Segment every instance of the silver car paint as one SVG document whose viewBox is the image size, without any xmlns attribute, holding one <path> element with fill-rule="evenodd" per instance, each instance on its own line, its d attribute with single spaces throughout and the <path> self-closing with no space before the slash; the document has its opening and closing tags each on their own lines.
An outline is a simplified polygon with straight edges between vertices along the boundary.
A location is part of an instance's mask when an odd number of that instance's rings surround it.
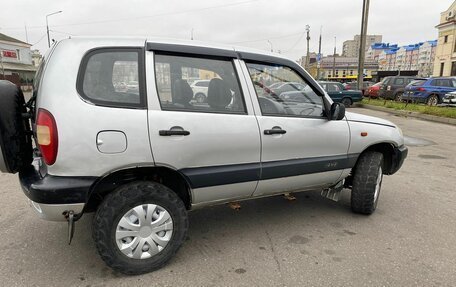
<svg viewBox="0 0 456 287">
<path fill-rule="evenodd" d="M 148 110 L 109 108 L 94 105 L 83 100 L 76 91 L 76 79 L 81 59 L 86 52 L 94 48 L 107 47 L 143 47 L 146 39 L 140 38 L 132 39 L 118 38 L 74 38 L 59 42 L 48 61 L 40 88 L 37 107 L 49 110 L 55 117 L 59 132 L 59 150 L 56 163 L 48 168 L 49 174 L 64 176 L 100 176 L 126 167 L 137 166 L 162 165 L 175 169 L 234 163 L 260 162 L 260 145 L 263 140 L 263 161 L 301 157 L 310 157 L 362 152 L 364 148 L 378 142 L 390 142 L 397 146 L 403 145 L 402 135 L 396 128 L 364 123 L 362 121 L 386 123 L 380 119 L 347 113 L 347 119 L 357 120 L 359 122 L 335 121 L 328 121 L 324 119 L 315 119 L 262 117 L 255 91 L 243 61 L 233 60 L 238 71 L 247 110 L 247 115 L 238 115 L 161 111 L 155 83 L 153 52 L 146 52 L 146 80 L 148 103 Z M 237 199 L 251 198 L 252 193 L 256 190 L 255 197 L 276 193 L 326 187 L 338 180 L 348 176 L 350 169 L 261 181 L 256 189 L 257 181 L 196 189 L 192 191 L 192 203 L 197 206 Z M 102 131 L 122 131 L 127 137 L 128 145 L 126 151 L 116 154 L 102 154 L 97 147 L 97 134 Z M 260 131 L 277 124 L 297 132 L 295 135 L 275 136 L 263 139 Z M 163 137 L 158 136 L 158 130 L 171 128 L 173 126 L 181 126 L 191 131 L 191 136 Z M 160 42 L 233 49 L 231 47 L 202 44 L 196 41 L 190 42 L 169 40 Z M 266 54 L 270 53 L 243 48 L 235 50 Z M 366 129 L 369 133 L 368 137 L 360 139 L 358 134 Z M 237 126 L 242 126 L 245 131 L 239 132 Z M 326 94 L 327 102 L 333 102 Z M 276 57 L 284 57 L 277 54 L 270 54 Z"/>
<path fill-rule="evenodd" d="M 346 120 L 336 121 L 330 121 L 325 118 L 309 118 L 293 117 L 265 116 L 261 115 L 261 111 L 254 86 L 250 78 L 248 70 L 244 62 L 241 62 L 242 72 L 247 83 L 248 91 L 256 113 L 260 130 L 262 149 L 261 160 L 264 162 L 290 159 L 337 155 L 342 155 L 347 153 L 349 146 L 349 129 Z M 254 195 L 260 195 L 271 194 L 281 191 L 285 191 L 303 189 L 313 186 L 324 186 L 333 184 L 341 177 L 342 170 L 323 172 L 322 175 L 311 176 L 305 175 L 301 176 L 274 179 L 260 181 Z M 287 131 L 287 133 L 282 135 L 264 135 L 262 131 L 270 128 L 277 126 Z"/>
<path fill-rule="evenodd" d="M 56 163 L 48 167 L 48 173 L 52 175 L 67 176 L 102 176 L 119 167 L 124 167 L 140 165 L 153 165 L 153 159 L 150 148 L 147 124 L 147 110 L 104 107 L 95 105 L 83 100 L 76 90 L 76 80 L 81 60 L 85 53 L 93 48 L 106 47 L 143 47 L 146 39 L 125 39 L 117 41 L 93 38 L 95 39 L 70 39 L 61 41 L 55 49 L 48 61 L 47 66 L 40 85 L 39 96 L 37 100 L 37 107 L 46 109 L 52 113 L 56 121 L 59 139 L 58 153 Z M 113 154 L 102 153 L 98 150 L 97 141 L 98 132 L 113 130 L 121 131 L 127 136 L 128 146 L 124 152 Z"/>
<path fill-rule="evenodd" d="M 149 129 L 151 137 L 150 141 L 156 164 L 178 170 L 184 168 L 212 166 L 245 163 L 260 163 L 260 139 L 257 122 L 250 102 L 246 100 L 247 114 L 233 114 L 169 111 L 161 111 L 156 88 L 153 64 L 153 52 L 146 52 L 147 71 L 147 83 L 149 110 Z M 189 136 L 159 136 L 159 130 L 167 130 L 173 127 L 179 127 L 190 132 Z M 246 196 L 250 195 L 254 192 L 257 181 L 244 184 L 242 190 L 237 192 L 233 190 L 232 197 L 237 197 L 239 192 Z M 193 203 L 209 200 L 204 196 L 199 194 L 199 189 L 193 189 Z M 201 191 L 205 194 L 211 189 L 215 191 L 220 187 L 207 187 Z"/>
<path fill-rule="evenodd" d="M 49 204 L 37 203 L 33 201 L 29 200 L 29 204 L 38 216 L 43 219 L 51 221 L 68 221 L 63 214 L 66 211 L 72 210 L 76 214 L 82 213 L 85 203 L 65 204 Z"/>
<path fill-rule="evenodd" d="M 403 135 L 398 127 L 389 121 L 373 117 L 360 115 L 353 113 L 345 113 L 350 127 L 350 147 L 348 153 L 360 153 L 370 146 L 379 143 L 389 143 L 397 147 L 404 145 Z M 362 136 L 361 132 L 367 132 L 367 136 Z"/>
</svg>

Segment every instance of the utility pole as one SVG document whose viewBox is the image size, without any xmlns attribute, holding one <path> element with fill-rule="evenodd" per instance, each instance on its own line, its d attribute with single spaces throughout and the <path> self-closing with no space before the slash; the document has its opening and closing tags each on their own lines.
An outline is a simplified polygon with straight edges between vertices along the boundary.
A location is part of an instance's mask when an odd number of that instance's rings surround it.
<svg viewBox="0 0 456 287">
<path fill-rule="evenodd" d="M 360 42 L 359 53 L 358 74 L 358 89 L 362 91 L 363 84 L 364 62 L 365 52 L 366 42 L 367 26 L 368 22 L 369 4 L 370 0 L 363 0 L 362 16 L 361 29 Z"/>
<path fill-rule="evenodd" d="M 194 29 L 192 27 L 191 32 L 191 40 L 194 40 L 193 33 Z"/>
<path fill-rule="evenodd" d="M 334 45 L 333 60 L 333 66 L 332 77 L 335 78 L 335 74 L 336 58 L 336 35 L 334 38 Z"/>
<path fill-rule="evenodd" d="M 311 26 L 307 25 L 305 27 L 307 35 L 306 37 L 307 43 L 307 49 L 306 58 L 305 69 L 307 70 L 309 67 L 310 61 L 309 57 L 310 57 L 309 45 L 310 39 L 310 27 Z"/>
<path fill-rule="evenodd" d="M 48 46 L 50 49 L 50 37 L 49 32 L 48 17 L 56 14 L 62 13 L 62 11 L 56 11 L 58 12 L 54 12 L 46 15 L 46 26 L 47 32 Z"/>
<path fill-rule="evenodd" d="M 322 27 L 321 25 L 320 29 L 319 44 L 317 60 L 317 80 L 321 79 L 320 78 L 320 74 L 321 58 L 321 49 L 322 33 Z"/>
</svg>

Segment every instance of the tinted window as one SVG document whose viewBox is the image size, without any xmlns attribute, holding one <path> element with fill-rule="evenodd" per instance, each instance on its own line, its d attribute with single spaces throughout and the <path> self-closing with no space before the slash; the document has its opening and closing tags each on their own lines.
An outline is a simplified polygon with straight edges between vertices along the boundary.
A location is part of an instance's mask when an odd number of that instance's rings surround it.
<svg viewBox="0 0 456 287">
<path fill-rule="evenodd" d="M 328 88 L 327 92 L 338 92 L 342 90 L 338 84 L 333 84 L 331 83 L 327 85 L 327 89 Z"/>
<path fill-rule="evenodd" d="M 279 65 L 248 63 L 247 65 L 251 79 L 254 85 L 257 95 L 262 115 L 279 116 L 314 117 L 319 117 L 323 115 L 323 99 L 314 92 L 295 71 L 288 67 Z M 290 90 L 283 91 L 279 88 L 274 89 L 274 84 L 279 82 L 286 83 Z"/>
<path fill-rule="evenodd" d="M 209 85 L 209 81 L 200 81 L 202 82 L 198 82 L 194 85 L 196 86 L 203 87 L 208 87 Z"/>
<path fill-rule="evenodd" d="M 233 63 L 229 60 L 221 60 L 192 57 L 155 54 L 155 73 L 159 99 L 163 110 L 203 112 L 238 113 L 245 113 L 246 111 L 240 87 Z M 193 91 L 188 82 L 195 79 L 200 80 L 209 80 L 198 83 L 207 83 L 207 92 Z"/>
<path fill-rule="evenodd" d="M 131 51 L 133 50 L 123 51 L 99 50 L 89 54 L 83 61 L 82 76 L 82 83 L 78 85 L 78 89 L 82 96 L 92 102 L 103 105 L 138 106 L 144 106 L 141 93 L 140 84 L 139 57 L 139 51 Z"/>
<path fill-rule="evenodd" d="M 426 81 L 427 80 L 412 80 L 410 84 L 412 86 L 419 86 L 423 85 Z"/>
<path fill-rule="evenodd" d="M 394 83 L 396 85 L 404 85 L 404 78 L 395 78 Z"/>
</svg>

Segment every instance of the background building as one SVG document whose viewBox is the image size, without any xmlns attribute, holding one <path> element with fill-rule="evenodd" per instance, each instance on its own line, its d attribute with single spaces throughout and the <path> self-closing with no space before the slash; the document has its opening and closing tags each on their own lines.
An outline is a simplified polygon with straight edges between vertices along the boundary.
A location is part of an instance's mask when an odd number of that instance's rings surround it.
<svg viewBox="0 0 456 287">
<path fill-rule="evenodd" d="M 378 55 L 377 59 L 379 67 L 379 71 L 395 71 L 398 73 L 401 71 L 415 71 L 412 74 L 424 77 L 428 77 L 432 75 L 432 71 L 434 66 L 434 60 L 437 42 L 435 39 L 431 41 L 421 42 L 415 44 L 411 44 L 400 47 L 393 44 L 391 49 L 385 49 Z"/>
<path fill-rule="evenodd" d="M 359 53 L 360 41 L 360 35 L 355 35 L 353 40 L 348 40 L 343 42 L 342 56 L 347 57 L 358 57 Z M 367 35 L 366 38 L 366 52 L 372 44 L 377 43 L 381 43 L 382 41 L 382 35 Z"/>
<path fill-rule="evenodd" d="M 452 5 L 445 11 L 441 13 L 440 19 L 440 23 L 436 27 L 438 30 L 438 38 L 437 47 L 435 52 L 435 56 L 433 74 L 435 76 L 456 76 L 456 40 L 455 36 L 456 30 L 456 1 L 454 1 Z"/>
<path fill-rule="evenodd" d="M 326 56 L 321 59 L 320 66 L 320 79 L 343 81 L 351 81 L 357 79 L 358 71 L 358 57 Z M 370 60 L 366 60 L 364 66 L 364 71 L 365 79 L 369 80 L 372 76 L 372 73 L 378 70 L 378 65 L 376 61 Z M 313 77 L 316 77 L 317 63 L 315 62 L 310 65 L 308 71 Z"/>
<path fill-rule="evenodd" d="M 30 49 L 31 45 L 16 39 L 0 33 L 0 79 L 5 79 L 23 87 L 24 90 L 28 90 L 33 80 L 37 67 L 32 64 L 32 53 Z"/>
</svg>

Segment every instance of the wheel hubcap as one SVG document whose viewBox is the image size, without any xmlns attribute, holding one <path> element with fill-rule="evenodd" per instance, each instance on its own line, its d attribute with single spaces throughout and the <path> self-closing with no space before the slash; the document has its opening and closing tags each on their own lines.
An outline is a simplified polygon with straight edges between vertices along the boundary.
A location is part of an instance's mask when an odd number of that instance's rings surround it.
<svg viewBox="0 0 456 287">
<path fill-rule="evenodd" d="M 375 203 L 377 202 L 379 195 L 380 190 L 381 188 L 382 180 L 383 176 L 382 169 L 380 166 L 379 169 L 376 184 L 375 188 L 374 199 Z"/>
<path fill-rule="evenodd" d="M 116 228 L 116 240 L 117 246 L 122 253 L 130 258 L 139 259 L 147 259 L 157 254 L 163 250 L 169 242 L 172 236 L 173 230 L 173 222 L 171 216 L 168 211 L 159 205 L 149 204 L 139 205 L 131 209 L 122 216 Z"/>
</svg>

